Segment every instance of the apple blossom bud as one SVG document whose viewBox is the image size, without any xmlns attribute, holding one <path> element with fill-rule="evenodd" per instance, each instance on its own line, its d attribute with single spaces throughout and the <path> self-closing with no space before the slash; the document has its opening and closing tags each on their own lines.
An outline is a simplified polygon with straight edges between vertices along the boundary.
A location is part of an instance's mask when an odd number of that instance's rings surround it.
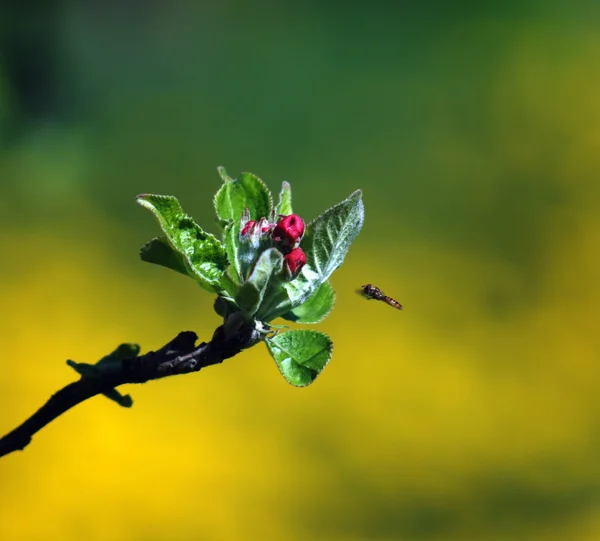
<svg viewBox="0 0 600 541">
<path fill-rule="evenodd" d="M 302 249 L 297 247 L 284 256 L 284 268 L 289 277 L 293 278 L 298 274 L 307 261 L 306 256 Z"/>
<path fill-rule="evenodd" d="M 251 220 L 245 224 L 240 233 L 242 237 L 247 235 L 250 234 L 250 230 L 254 227 L 255 223 L 255 221 Z"/>
<path fill-rule="evenodd" d="M 273 241 L 280 244 L 285 249 L 292 249 L 298 247 L 303 236 L 305 228 L 304 220 L 295 214 L 284 216 L 280 216 L 280 218 L 273 230 L 272 235 Z"/>
</svg>

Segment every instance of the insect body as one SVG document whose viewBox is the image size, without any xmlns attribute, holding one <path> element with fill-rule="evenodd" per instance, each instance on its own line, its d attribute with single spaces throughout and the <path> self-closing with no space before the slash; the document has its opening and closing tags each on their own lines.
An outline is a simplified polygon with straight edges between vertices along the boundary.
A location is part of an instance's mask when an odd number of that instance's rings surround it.
<svg viewBox="0 0 600 541">
<path fill-rule="evenodd" d="M 382 301 L 391 306 L 397 309 L 402 309 L 402 305 L 397 301 L 391 297 L 386 295 L 377 287 L 371 284 L 367 284 L 362 286 L 362 291 L 369 300 L 373 299 Z"/>
</svg>

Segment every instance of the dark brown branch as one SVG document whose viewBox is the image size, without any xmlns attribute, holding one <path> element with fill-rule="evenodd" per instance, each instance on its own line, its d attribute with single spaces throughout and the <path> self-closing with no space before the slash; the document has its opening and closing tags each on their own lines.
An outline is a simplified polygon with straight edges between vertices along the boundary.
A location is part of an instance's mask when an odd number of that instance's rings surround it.
<svg viewBox="0 0 600 541">
<path fill-rule="evenodd" d="M 57 392 L 35 413 L 15 429 L 0 439 L 0 457 L 18 450 L 22 450 L 30 443 L 32 436 L 52 421 L 78 404 L 96 395 L 109 392 L 119 386 L 128 383 L 141 383 L 174 375 L 196 372 L 205 367 L 218 363 L 237 354 L 243 349 L 255 344 L 259 340 L 253 328 L 243 328 L 232 336 L 226 337 L 222 325 L 215 332 L 210 342 L 196 345 L 197 335 L 190 331 L 183 332 L 157 351 L 152 351 L 140 356 L 98 364 L 93 372 L 66 386 Z"/>
</svg>

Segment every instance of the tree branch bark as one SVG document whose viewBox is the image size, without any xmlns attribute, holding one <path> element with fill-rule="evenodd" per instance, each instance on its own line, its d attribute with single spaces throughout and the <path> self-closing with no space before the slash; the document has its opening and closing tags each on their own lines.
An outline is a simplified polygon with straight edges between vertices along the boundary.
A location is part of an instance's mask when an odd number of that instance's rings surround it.
<svg viewBox="0 0 600 541">
<path fill-rule="evenodd" d="M 224 326 L 219 326 L 209 343 L 203 342 L 196 346 L 197 335 L 190 331 L 182 332 L 159 350 L 149 352 L 139 356 L 94 365 L 94 370 L 89 374 L 83 375 L 79 380 L 69 384 L 51 396 L 43 406 L 19 426 L 0 439 L 0 458 L 14 451 L 23 450 L 31 441 L 33 435 L 55 419 L 80 403 L 98 394 L 109 393 L 122 384 L 141 383 L 174 375 L 196 372 L 205 367 L 219 363 L 238 354 L 242 350 L 255 344 L 258 340 L 256 332 L 253 328 L 243 328 L 232 336 L 226 336 Z"/>
</svg>

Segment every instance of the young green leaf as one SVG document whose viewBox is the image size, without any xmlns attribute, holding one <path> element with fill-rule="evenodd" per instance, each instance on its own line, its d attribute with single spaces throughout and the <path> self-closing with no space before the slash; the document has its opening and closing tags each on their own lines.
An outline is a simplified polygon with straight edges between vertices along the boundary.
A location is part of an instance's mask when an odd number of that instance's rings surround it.
<svg viewBox="0 0 600 541">
<path fill-rule="evenodd" d="M 284 284 L 292 310 L 307 301 L 318 287 L 329 278 L 334 271 L 341 265 L 351 244 L 361 230 L 364 219 L 364 208 L 361 198 L 361 191 L 358 190 L 345 200 L 331 208 L 309 223 L 301 246 L 307 257 L 307 263 L 295 279 Z M 289 308 L 285 308 L 286 303 L 282 302 L 272 308 L 269 314 L 273 318 L 288 312 Z"/>
<path fill-rule="evenodd" d="M 299 274 L 293 280 L 283 282 L 283 284 L 277 283 L 278 287 L 270 290 L 267 295 L 267 298 L 261 307 L 256 317 L 266 322 L 269 322 L 276 318 L 289 313 L 294 309 L 304 303 L 315 291 L 321 283 L 319 275 L 307 264 L 301 269 Z"/>
<path fill-rule="evenodd" d="M 157 237 L 144 244 L 140 251 L 140 256 L 143 261 L 159 265 L 176 271 L 190 277 L 185 257 L 174 249 L 169 243 L 166 237 Z"/>
<path fill-rule="evenodd" d="M 227 266 L 227 257 L 224 246 L 212 235 L 203 231 L 192 219 L 184 213 L 176 197 L 150 194 L 144 194 L 137 197 L 137 202 L 142 206 L 150 210 L 156 217 L 172 248 L 182 256 L 187 270 L 187 274 L 196 279 L 201 286 L 211 292 L 219 292 L 221 288 L 220 280 Z"/>
<path fill-rule="evenodd" d="M 223 234 L 223 238 L 228 259 L 231 269 L 230 275 L 236 278 L 236 282 L 241 282 L 242 276 L 239 255 L 239 225 L 235 222 L 230 222 L 224 229 Z"/>
<path fill-rule="evenodd" d="M 307 256 L 307 262 L 310 266 L 319 276 L 321 282 L 327 280 L 330 276 L 342 263 L 353 241 L 361 230 L 364 220 L 364 208 L 361 197 L 362 192 L 358 189 L 345 200 L 327 210 L 309 224 L 302 246 Z"/>
<path fill-rule="evenodd" d="M 226 270 L 221 277 L 220 280 L 221 292 L 220 290 L 219 295 L 223 297 L 227 300 L 233 302 L 235 297 L 240 289 L 241 283 L 232 266 L 228 265 Z"/>
<path fill-rule="evenodd" d="M 221 296 L 217 296 L 214 303 L 213 307 L 216 313 L 220 316 L 224 318 L 230 314 L 237 310 L 237 305 L 231 300 L 225 298 Z"/>
<path fill-rule="evenodd" d="M 242 173 L 238 179 L 233 180 L 224 173 L 224 169 L 220 168 L 220 174 L 225 182 L 214 197 L 214 204 L 218 222 L 222 227 L 231 222 L 239 221 L 245 209 L 249 208 L 251 219 L 257 220 L 263 217 L 268 218 L 273 208 L 272 196 L 266 185 L 256 176 L 250 173 Z"/>
<path fill-rule="evenodd" d="M 240 289 L 236 298 L 236 302 L 240 308 L 250 316 L 254 315 L 262 303 L 265 293 L 269 284 L 273 277 L 282 271 L 283 255 L 276 248 L 271 248 L 266 250 L 261 254 L 248 278 Z"/>
<path fill-rule="evenodd" d="M 282 181 L 282 188 L 279 197 L 279 201 L 277 206 L 275 210 L 275 215 L 289 215 L 293 213 L 292 209 L 291 190 L 291 185 L 286 181 Z"/>
<path fill-rule="evenodd" d="M 330 360 L 333 350 L 333 343 L 327 334 L 311 330 L 290 330 L 265 341 L 270 354 L 274 359 L 283 377 L 291 384 L 295 386 L 306 386 L 313 382 Z"/>
<path fill-rule="evenodd" d="M 262 307 L 257 317 L 267 322 L 271 321 L 277 317 L 281 317 L 302 304 L 311 296 L 321 283 L 319 275 L 311 269 L 310 265 L 306 264 L 294 279 L 283 283 L 283 288 L 268 295 L 268 301 Z"/>
<path fill-rule="evenodd" d="M 223 182 L 230 182 L 234 180 L 227 174 L 226 169 L 222 166 L 220 166 L 216 168 Z"/>
<path fill-rule="evenodd" d="M 304 303 L 281 316 L 285 319 L 293 322 L 311 324 L 318 323 L 326 318 L 334 307 L 335 299 L 335 292 L 330 283 L 327 281 L 322 283 L 310 297 Z"/>
</svg>

